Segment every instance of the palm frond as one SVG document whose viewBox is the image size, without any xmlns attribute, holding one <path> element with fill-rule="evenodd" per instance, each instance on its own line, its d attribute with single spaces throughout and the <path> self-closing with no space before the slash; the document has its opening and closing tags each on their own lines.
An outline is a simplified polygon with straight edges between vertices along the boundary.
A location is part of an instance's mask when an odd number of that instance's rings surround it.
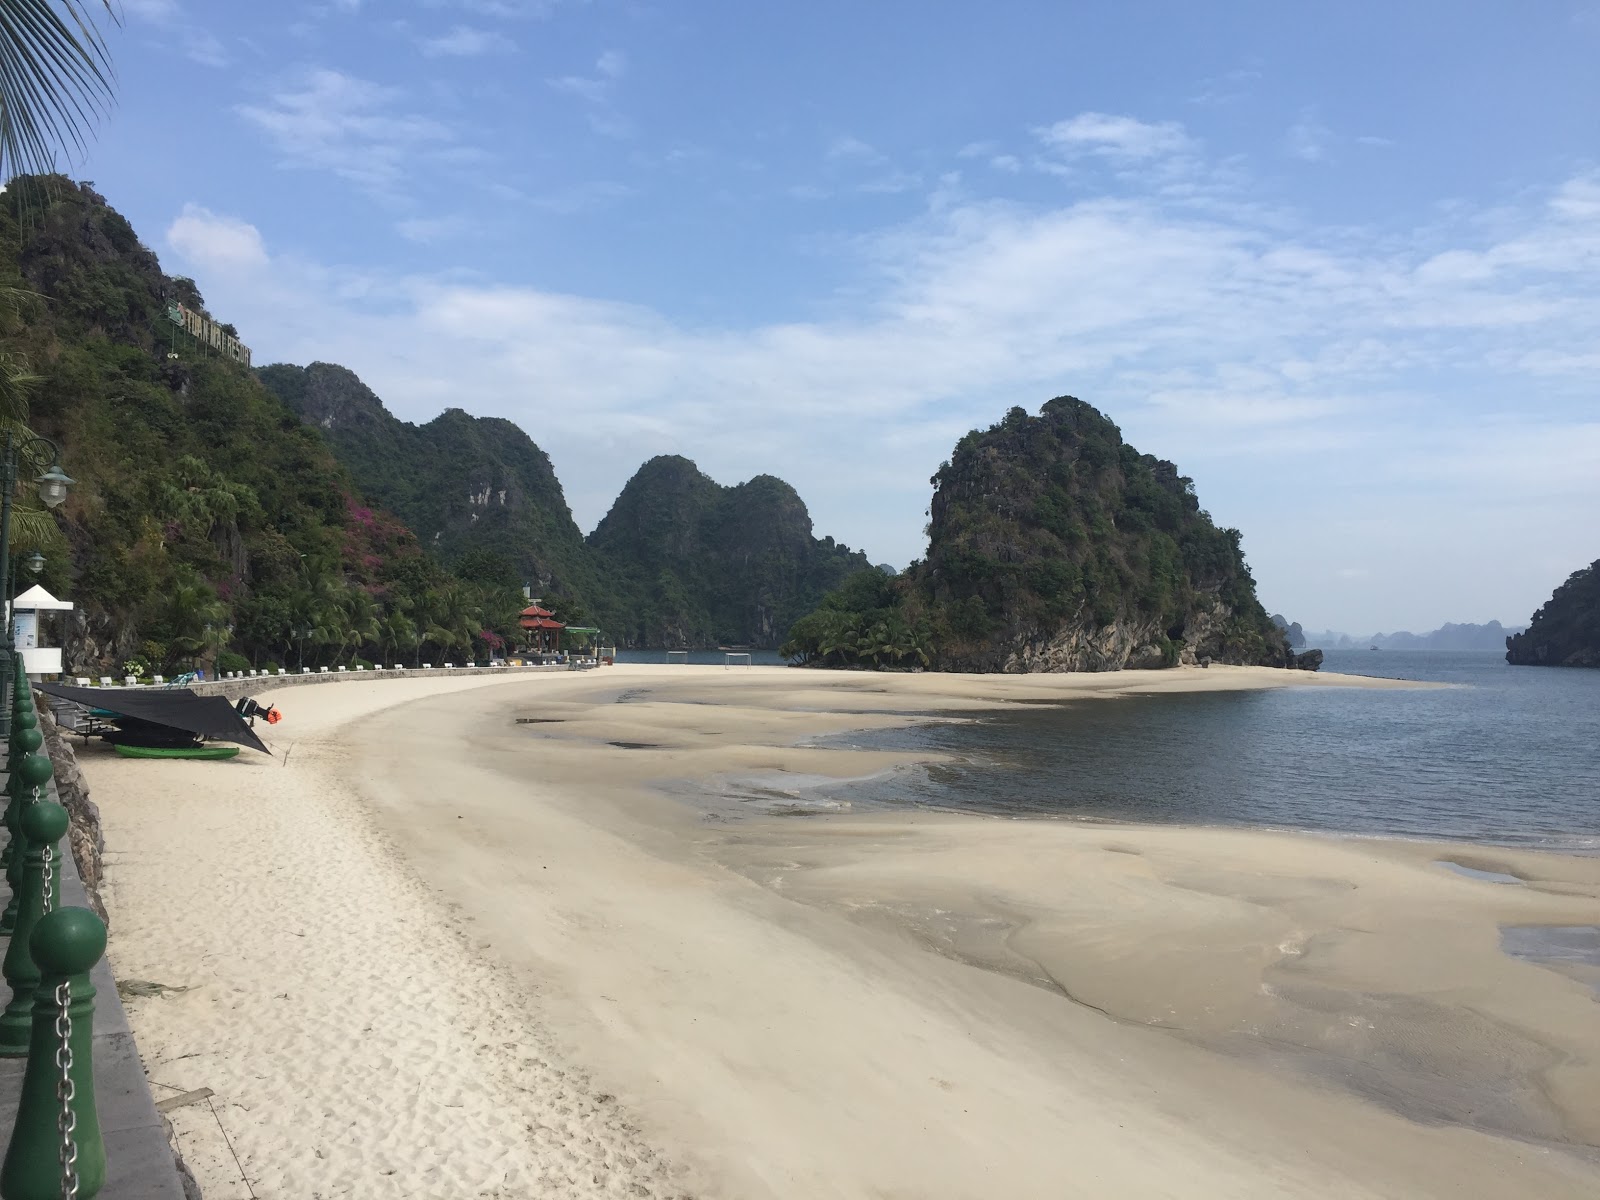
<svg viewBox="0 0 1600 1200">
<path fill-rule="evenodd" d="M 44 553 L 64 551 L 66 542 L 53 514 L 49 510 L 15 505 L 12 511 L 11 545 L 13 552 L 38 551 Z"/>
<path fill-rule="evenodd" d="M 83 150 L 85 133 L 112 98 L 112 69 L 106 45 L 92 18 L 93 0 L 0 0 L 0 179 L 8 180 L 20 173 L 50 173 L 59 149 Z M 114 24 L 119 18 L 111 0 L 99 0 Z"/>
</svg>

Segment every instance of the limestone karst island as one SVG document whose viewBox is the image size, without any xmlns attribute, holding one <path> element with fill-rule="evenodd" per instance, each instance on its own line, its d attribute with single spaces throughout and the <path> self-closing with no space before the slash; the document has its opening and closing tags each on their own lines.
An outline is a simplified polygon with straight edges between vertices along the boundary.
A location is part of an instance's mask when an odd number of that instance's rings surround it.
<svg viewBox="0 0 1600 1200">
<path fill-rule="evenodd" d="M 1600 277 L 1600 182 L 1578 114 L 1600 105 L 1600 25 L 1570 4 L 1451 22 L 1403 5 L 1231 12 L 1182 5 L 772 6 L 499 0 L 204 5 L 186 0 L 0 0 L 0 740 L 6 755 L 0 898 L 0 1200 L 603 1200 L 1503 1200 L 1587 1200 L 1600 1192 L 1600 809 L 1593 784 L 1600 647 L 1593 327 Z"/>
</svg>

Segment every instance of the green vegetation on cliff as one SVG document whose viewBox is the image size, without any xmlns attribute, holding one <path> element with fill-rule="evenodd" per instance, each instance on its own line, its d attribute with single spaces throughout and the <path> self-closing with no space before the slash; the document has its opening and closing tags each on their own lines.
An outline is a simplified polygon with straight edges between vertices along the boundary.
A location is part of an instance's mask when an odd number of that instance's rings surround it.
<svg viewBox="0 0 1600 1200">
<path fill-rule="evenodd" d="M 1507 639 L 1506 661 L 1513 664 L 1600 668 L 1600 559 L 1569 577 L 1534 615 L 1528 629 Z"/>
<path fill-rule="evenodd" d="M 592 567 L 547 455 L 517 425 L 503 419 L 474 417 L 455 407 L 421 426 L 398 420 L 352 371 L 333 364 L 313 363 L 306 367 L 278 363 L 260 370 L 261 382 L 308 424 L 320 430 L 365 497 L 395 514 L 447 563 L 482 551 L 505 558 L 545 599 L 557 602 L 596 593 Z"/>
<path fill-rule="evenodd" d="M 27 292 L 25 322 L 6 339 L 8 353 L 25 358 L 38 378 L 29 398 L 31 428 L 61 443 L 64 463 L 79 482 L 56 520 L 44 583 L 79 604 L 65 639 L 71 669 L 100 674 L 134 658 L 159 671 L 236 655 L 244 662 L 347 661 L 356 654 L 465 656 L 515 627 L 516 593 L 493 584 L 451 577 L 426 555 L 403 524 L 366 504 L 317 431 L 307 427 L 241 365 L 204 348 L 166 319 L 169 299 L 205 311 L 193 281 L 168 278 L 126 221 L 89 188 L 56 176 L 14 180 L 0 199 L 0 285 Z"/>
<path fill-rule="evenodd" d="M 1036 417 L 1017 407 L 992 428 L 967 434 L 934 478 L 928 555 L 898 580 L 857 580 L 792 629 L 784 650 L 802 661 L 910 664 L 926 660 L 943 669 L 988 671 L 1101 670 L 1176 664 L 1180 658 L 1285 665 L 1295 662 L 1284 637 L 1258 602 L 1236 529 L 1219 529 L 1201 508 L 1192 484 L 1173 464 L 1137 452 L 1103 414 L 1075 398 L 1063 397 L 1048 402 Z M 873 602 L 858 609 L 851 597 L 859 591 Z"/>
<path fill-rule="evenodd" d="M 705 647 L 728 643 L 773 647 L 791 623 L 850 573 L 867 564 L 865 556 L 829 539 L 814 539 L 807 506 L 787 483 L 767 475 L 732 487 L 718 485 L 684 457 L 660 456 L 640 467 L 586 543 L 578 531 L 547 455 L 519 428 L 506 420 L 473 417 L 456 408 L 421 426 L 399 421 L 358 377 L 343 367 L 315 362 L 306 368 L 279 363 L 260 371 L 265 386 L 325 437 L 364 495 L 398 515 L 444 563 L 463 563 L 487 553 L 508 564 L 569 622 L 597 622 L 613 642 L 624 647 Z"/>
<path fill-rule="evenodd" d="M 775 646 L 785 630 L 847 576 L 867 565 L 867 557 L 829 539 L 814 539 L 809 512 L 792 486 L 766 474 L 729 488 L 715 483 L 686 458 L 662 455 L 641 466 L 588 540 L 603 587 L 592 606 L 606 629 L 624 646 L 712 646 L 720 644 Z"/>
</svg>

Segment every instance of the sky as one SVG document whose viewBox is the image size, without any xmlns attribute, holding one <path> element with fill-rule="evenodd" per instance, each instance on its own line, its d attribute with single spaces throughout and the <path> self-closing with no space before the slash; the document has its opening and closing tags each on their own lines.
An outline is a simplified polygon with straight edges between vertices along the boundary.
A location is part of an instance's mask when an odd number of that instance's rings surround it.
<svg viewBox="0 0 1600 1200">
<path fill-rule="evenodd" d="M 590 531 L 637 466 L 654 454 L 683 453 L 725 485 L 767 472 L 790 481 L 808 503 L 817 529 L 898 567 L 924 554 L 930 478 L 964 432 L 1071 394 L 1108 413 L 1137 449 L 1177 462 L 1218 524 L 1238 527 L 1264 604 L 1309 628 L 1372 632 L 1492 619 L 1520 623 L 1600 548 L 1600 0 L 1277 3 L 859 0 L 325 0 L 258 5 L 122 0 L 123 25 L 109 32 L 119 99 L 84 156 L 64 165 L 127 215 L 170 273 L 193 275 L 217 319 L 235 323 L 258 363 L 334 361 L 355 370 L 401 418 L 424 422 L 450 406 L 515 420 L 550 454 L 578 524 Z"/>
</svg>

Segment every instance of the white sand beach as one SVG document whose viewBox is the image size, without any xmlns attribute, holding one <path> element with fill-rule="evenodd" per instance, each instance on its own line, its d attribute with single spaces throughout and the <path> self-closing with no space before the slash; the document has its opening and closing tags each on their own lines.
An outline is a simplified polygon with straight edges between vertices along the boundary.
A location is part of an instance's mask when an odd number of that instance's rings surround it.
<svg viewBox="0 0 1600 1200">
<path fill-rule="evenodd" d="M 612 1196 L 779 1197 L 1589 1197 L 1600 1188 L 1600 1051 L 1594 995 L 1582 981 L 1501 953 L 1500 924 L 1594 924 L 1600 911 L 1600 859 L 1246 831 L 893 813 L 724 820 L 655 786 L 733 772 L 859 777 L 907 756 L 796 745 L 819 734 L 904 722 L 914 713 L 1137 691 L 1284 686 L 1393 686 L 1384 681 L 1229 668 L 1107 675 L 984 677 L 620 666 L 595 672 L 527 677 L 424 677 L 266 691 L 287 716 L 270 734 L 277 756 L 220 763 L 121 760 L 90 747 L 82 761 L 105 819 L 113 959 L 119 976 L 188 989 L 130 1000 L 130 1014 L 157 1096 L 210 1087 L 213 1097 L 170 1114 L 208 1198 Z M 1519 887 L 1493 886 L 1438 867 L 1440 856 L 1521 877 Z"/>
</svg>

